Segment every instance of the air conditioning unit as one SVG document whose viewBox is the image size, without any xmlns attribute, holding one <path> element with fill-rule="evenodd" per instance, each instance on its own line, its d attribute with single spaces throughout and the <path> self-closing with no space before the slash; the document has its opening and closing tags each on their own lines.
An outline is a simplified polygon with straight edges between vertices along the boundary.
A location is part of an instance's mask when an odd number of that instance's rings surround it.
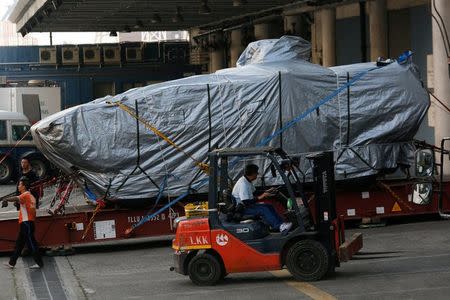
<svg viewBox="0 0 450 300">
<path fill-rule="evenodd" d="M 187 63 L 188 53 L 188 44 L 186 43 L 168 43 L 163 45 L 164 47 L 164 62 L 167 63 Z"/>
<path fill-rule="evenodd" d="M 57 62 L 56 47 L 43 47 L 39 49 L 39 60 L 40 64 L 56 64 Z"/>
<path fill-rule="evenodd" d="M 127 47 L 126 50 L 126 61 L 129 62 L 138 62 L 142 61 L 142 51 L 141 47 Z"/>
<path fill-rule="evenodd" d="M 83 58 L 84 64 L 91 65 L 100 65 L 100 48 L 96 46 L 92 46 L 90 47 L 84 47 L 83 50 Z"/>
<path fill-rule="evenodd" d="M 120 46 L 104 46 L 103 49 L 103 62 L 106 64 L 120 64 L 121 60 L 120 51 Z"/>
<path fill-rule="evenodd" d="M 61 48 L 61 60 L 63 65 L 78 65 L 79 63 L 79 51 L 78 47 L 69 47 L 65 46 Z"/>
</svg>

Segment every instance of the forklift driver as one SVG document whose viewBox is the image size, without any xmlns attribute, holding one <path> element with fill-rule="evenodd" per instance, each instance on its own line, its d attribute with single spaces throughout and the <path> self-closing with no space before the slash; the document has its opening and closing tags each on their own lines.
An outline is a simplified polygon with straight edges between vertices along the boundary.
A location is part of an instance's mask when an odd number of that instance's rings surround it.
<svg viewBox="0 0 450 300">
<path fill-rule="evenodd" d="M 292 227 L 292 223 L 283 223 L 282 219 L 275 210 L 272 205 L 268 204 L 256 203 L 257 200 L 261 200 L 275 195 L 276 190 L 272 188 L 257 196 L 255 194 L 255 188 L 252 183 L 257 178 L 259 167 L 253 164 L 250 164 L 245 167 L 244 175 L 236 183 L 232 191 L 232 196 L 235 198 L 237 207 L 242 206 L 243 208 L 243 214 L 261 216 L 264 222 L 268 223 L 273 230 L 278 230 L 285 235 Z"/>
</svg>

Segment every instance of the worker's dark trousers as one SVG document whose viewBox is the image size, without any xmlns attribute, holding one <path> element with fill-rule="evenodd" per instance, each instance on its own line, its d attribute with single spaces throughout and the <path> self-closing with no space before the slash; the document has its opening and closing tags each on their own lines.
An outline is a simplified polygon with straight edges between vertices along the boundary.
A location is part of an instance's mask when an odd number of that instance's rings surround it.
<svg viewBox="0 0 450 300">
<path fill-rule="evenodd" d="M 277 230 L 279 230 L 280 226 L 283 222 L 281 218 L 275 210 L 272 205 L 268 204 L 258 203 L 245 207 L 243 214 L 248 215 L 254 215 L 261 216 L 264 222 L 268 223 L 272 229 Z"/>
<path fill-rule="evenodd" d="M 35 226 L 34 222 L 30 221 L 27 221 L 20 223 L 20 228 L 18 238 L 17 238 L 14 252 L 9 261 L 10 265 L 15 265 L 26 243 L 28 248 L 31 252 L 33 256 L 36 263 L 41 267 L 43 267 L 43 262 L 39 252 L 38 246 L 34 236 Z"/>
</svg>

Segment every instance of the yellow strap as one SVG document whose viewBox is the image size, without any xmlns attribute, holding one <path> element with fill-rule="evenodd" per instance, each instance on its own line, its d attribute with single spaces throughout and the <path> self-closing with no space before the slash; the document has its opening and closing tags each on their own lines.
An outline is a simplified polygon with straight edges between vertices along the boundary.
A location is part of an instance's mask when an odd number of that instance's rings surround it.
<svg viewBox="0 0 450 300">
<path fill-rule="evenodd" d="M 87 234 L 90 229 L 92 225 L 96 215 L 100 210 L 102 207 L 102 205 L 101 204 L 97 204 L 96 208 L 94 210 L 91 218 L 82 236 L 82 240 L 84 240 L 87 235 Z"/>
<path fill-rule="evenodd" d="M 395 199 L 399 202 L 401 203 L 409 209 L 409 210 L 414 211 L 414 208 L 413 208 L 408 204 L 397 194 L 386 184 L 382 182 L 378 182 L 380 186 L 386 189 L 392 196 Z"/>
<path fill-rule="evenodd" d="M 125 105 L 120 102 L 116 102 L 112 103 L 109 103 L 117 106 L 126 112 L 131 116 L 139 121 L 144 124 L 146 128 L 150 130 L 165 141 L 176 149 L 181 152 L 187 157 L 194 161 L 195 165 L 201 169 L 201 170 L 207 174 L 209 174 L 209 165 L 198 160 L 188 153 L 160 131 L 148 121 L 142 118 L 137 116 L 135 112 L 129 107 Z"/>
</svg>

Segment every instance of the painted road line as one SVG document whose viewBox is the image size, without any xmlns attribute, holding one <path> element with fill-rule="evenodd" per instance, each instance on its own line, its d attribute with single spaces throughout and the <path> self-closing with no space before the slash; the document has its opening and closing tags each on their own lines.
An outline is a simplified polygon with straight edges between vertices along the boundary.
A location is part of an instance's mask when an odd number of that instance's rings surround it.
<svg viewBox="0 0 450 300">
<path fill-rule="evenodd" d="M 309 283 L 299 281 L 295 281 L 290 273 L 286 270 L 281 270 L 277 271 L 271 271 L 270 273 L 279 278 L 286 278 L 285 283 L 299 291 L 304 294 L 315 300 L 337 300 L 337 298 L 330 294 L 324 291 Z"/>
<path fill-rule="evenodd" d="M 45 286 L 48 292 L 50 299 L 52 300 L 54 299 L 51 291 L 49 286 L 47 277 L 45 276 L 45 272 L 42 272 L 42 275 L 44 280 Z"/>
<path fill-rule="evenodd" d="M 63 288 L 65 291 L 68 299 L 88 299 L 87 294 L 83 288 L 80 278 L 78 277 L 68 256 L 61 256 L 59 257 L 54 257 L 58 273 L 60 277 Z"/>
</svg>

